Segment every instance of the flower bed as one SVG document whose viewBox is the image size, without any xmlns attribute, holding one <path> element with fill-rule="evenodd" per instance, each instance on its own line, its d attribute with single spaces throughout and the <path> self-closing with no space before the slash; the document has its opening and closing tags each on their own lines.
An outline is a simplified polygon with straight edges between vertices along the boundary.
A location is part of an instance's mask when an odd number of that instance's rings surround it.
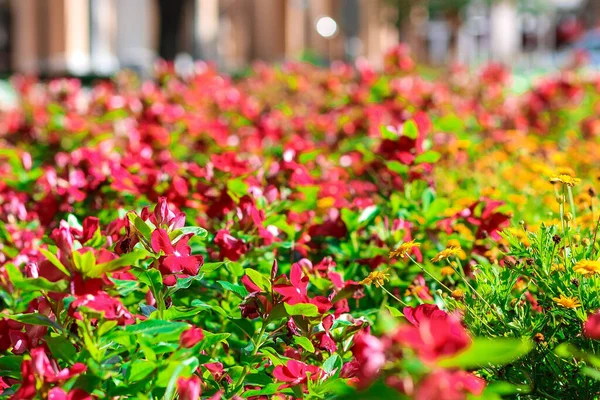
<svg viewBox="0 0 600 400">
<path fill-rule="evenodd" d="M 572 68 L 545 78 L 518 96 L 506 89 L 511 72 L 495 64 L 473 73 L 459 67 L 432 81 L 420 77 L 404 47 L 388 52 L 381 74 L 360 62 L 356 68 L 336 63 L 327 70 L 301 64 L 255 65 L 248 76 L 235 81 L 200 63 L 192 76 L 176 77 L 167 65 L 158 65 L 154 81 L 140 82 L 128 72 L 84 90 L 77 80 L 57 80 L 44 84 L 19 76 L 11 80 L 19 95 L 18 107 L 0 114 L 0 294 L 0 386 L 4 397 L 17 399 L 164 398 L 371 398 L 385 396 L 425 399 L 502 398 L 591 398 L 600 393 L 600 317 L 597 194 L 597 161 L 600 157 L 599 80 Z"/>
</svg>

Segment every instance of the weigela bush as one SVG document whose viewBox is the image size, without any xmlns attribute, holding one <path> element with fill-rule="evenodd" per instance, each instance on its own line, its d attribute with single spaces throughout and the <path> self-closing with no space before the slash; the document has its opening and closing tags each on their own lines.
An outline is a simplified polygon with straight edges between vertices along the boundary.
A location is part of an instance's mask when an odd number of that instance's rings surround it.
<svg viewBox="0 0 600 400">
<path fill-rule="evenodd" d="M 74 78 L 43 83 L 20 75 L 10 79 L 18 95 L 16 107 L 0 112 L 0 386 L 3 398 L 77 400 L 103 398 L 186 399 L 211 398 L 405 398 L 450 400 L 472 398 L 592 398 L 600 393 L 597 348 L 600 331 L 596 197 L 596 160 L 600 157 L 597 78 L 575 69 L 561 71 L 518 93 L 507 89 L 511 71 L 495 63 L 475 73 L 456 65 L 449 75 L 426 79 L 403 46 L 387 53 L 380 73 L 361 60 L 354 66 L 334 62 L 328 70 L 294 62 L 275 67 L 257 63 L 246 76 L 233 79 L 200 62 L 191 76 L 178 77 L 167 63 L 158 63 L 154 79 L 142 82 L 127 72 L 85 88 Z"/>
</svg>

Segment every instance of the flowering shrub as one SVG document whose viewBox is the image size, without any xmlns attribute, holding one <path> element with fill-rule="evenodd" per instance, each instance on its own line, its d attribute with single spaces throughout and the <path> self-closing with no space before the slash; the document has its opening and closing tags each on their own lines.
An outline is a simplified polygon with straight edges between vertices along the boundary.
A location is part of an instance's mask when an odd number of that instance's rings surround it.
<svg viewBox="0 0 600 400">
<path fill-rule="evenodd" d="M 361 60 L 355 67 L 337 63 L 326 69 L 291 63 L 276 67 L 256 63 L 250 75 L 235 81 L 201 62 L 191 76 L 177 77 L 168 64 L 158 64 L 154 80 L 141 82 L 127 73 L 84 89 L 77 80 L 64 79 L 41 83 L 25 77 L 12 77 L 19 105 L 0 114 L 0 290 L 0 396 L 13 399 L 180 398 L 371 398 L 378 396 L 424 399 L 594 397 L 600 393 L 598 260 L 595 162 L 600 156 L 597 115 L 599 80 L 574 69 L 548 76 L 521 95 L 506 90 L 511 72 L 496 63 L 475 74 L 457 66 L 448 77 L 427 80 L 420 76 L 407 48 L 399 47 L 386 55 L 384 72 L 377 72 Z"/>
</svg>

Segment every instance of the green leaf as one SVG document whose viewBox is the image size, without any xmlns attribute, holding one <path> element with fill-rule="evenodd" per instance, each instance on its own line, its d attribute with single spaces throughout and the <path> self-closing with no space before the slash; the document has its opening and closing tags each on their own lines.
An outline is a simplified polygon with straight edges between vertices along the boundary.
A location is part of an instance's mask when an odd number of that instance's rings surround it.
<svg viewBox="0 0 600 400">
<path fill-rule="evenodd" d="M 140 360 L 132 361 L 127 371 L 127 378 L 129 382 L 133 382 L 138 381 L 145 378 L 153 372 L 157 368 L 157 364 L 154 362 L 142 359 Z"/>
<path fill-rule="evenodd" d="M 600 371 L 596 369 L 589 367 L 586 366 L 581 370 L 582 374 L 583 374 L 596 380 L 600 381 Z"/>
<path fill-rule="evenodd" d="M 476 368 L 486 366 L 490 364 L 495 365 L 503 365 L 513 361 L 525 355 L 533 348 L 533 344 L 529 339 L 506 338 L 498 338 L 494 339 L 482 338 L 476 338 L 471 345 L 465 350 L 451 357 L 442 359 L 438 363 L 439 366 L 446 368 L 456 367 L 466 369 Z"/>
<path fill-rule="evenodd" d="M 143 321 L 133 325 L 129 325 L 124 328 L 123 331 L 129 334 L 139 334 L 154 335 L 164 333 L 171 333 L 175 331 L 183 332 L 187 328 L 189 327 L 189 324 L 182 322 L 169 321 L 152 319 L 153 320 L 149 320 Z"/>
<path fill-rule="evenodd" d="M 403 164 L 396 160 L 386 161 L 386 167 L 392 171 L 398 174 L 403 175 L 407 173 L 409 169 L 408 165 Z"/>
<path fill-rule="evenodd" d="M 417 156 L 414 161 L 415 164 L 427 163 L 431 163 L 432 164 L 437 162 L 441 158 L 441 154 L 437 152 L 430 150 L 429 150 Z"/>
<path fill-rule="evenodd" d="M 223 266 L 226 266 L 230 263 L 226 262 L 213 262 L 209 263 L 204 263 L 201 268 L 201 272 L 205 273 L 203 274 L 208 274 L 214 271 Z"/>
<path fill-rule="evenodd" d="M 223 281 L 217 281 L 223 288 L 236 294 L 240 297 L 245 298 L 249 293 L 245 287 L 241 285 L 233 284 L 229 282 Z"/>
<path fill-rule="evenodd" d="M 315 317 L 319 316 L 319 312 L 317 306 L 313 304 L 307 303 L 299 303 L 294 305 L 290 305 L 285 302 L 284 306 L 287 313 L 291 316 L 298 316 Z"/>
<path fill-rule="evenodd" d="M 65 274 L 70 277 L 71 275 L 69 271 L 55 255 L 46 249 L 40 248 L 39 250 L 47 259 L 49 261 L 58 269 Z"/>
<path fill-rule="evenodd" d="M 112 260 L 108 262 L 95 265 L 92 269 L 87 272 L 87 276 L 93 278 L 99 277 L 106 273 L 114 271 L 127 266 L 133 266 L 139 261 L 147 257 L 148 255 L 147 251 L 141 249 L 137 249 L 123 255 L 117 259 Z"/>
<path fill-rule="evenodd" d="M 454 114 L 448 114 L 435 121 L 435 128 L 440 131 L 454 133 L 458 133 L 464 129 L 464 124 L 463 120 Z"/>
<path fill-rule="evenodd" d="M 162 289 L 163 284 L 162 281 L 162 276 L 158 270 L 153 268 L 149 269 L 137 268 L 133 268 L 130 272 L 141 282 L 149 286 L 154 295 L 157 295 Z"/>
<path fill-rule="evenodd" d="M 203 238 L 207 236 L 207 230 L 200 227 L 196 227 L 190 226 L 188 227 L 184 227 L 174 230 L 169 233 L 169 237 L 173 243 L 177 242 L 182 236 L 192 233 L 195 236 Z"/>
<path fill-rule="evenodd" d="M 240 178 L 236 178 L 238 179 L 229 179 L 227 182 L 227 186 L 228 190 L 236 196 L 238 197 L 242 197 L 248 193 L 248 188 L 247 184 Z"/>
<path fill-rule="evenodd" d="M 385 306 L 392 316 L 397 318 L 400 317 L 404 317 L 404 315 L 401 311 L 394 307 L 390 306 L 386 304 Z"/>
<path fill-rule="evenodd" d="M 77 351 L 73 344 L 69 340 L 62 336 L 58 336 L 52 337 L 47 336 L 45 339 L 48 346 L 54 357 L 58 359 L 61 359 L 71 364 L 75 362 Z"/>
<path fill-rule="evenodd" d="M 245 271 L 246 275 L 263 291 L 266 292 L 270 292 L 271 290 L 271 282 L 262 274 L 254 269 L 246 268 Z"/>
<path fill-rule="evenodd" d="M 32 292 L 38 290 L 40 291 L 55 292 L 59 293 L 64 291 L 68 287 L 68 283 L 66 280 L 62 280 L 55 282 L 51 282 L 42 277 L 38 278 L 27 278 L 22 275 L 21 271 L 11 263 L 7 263 L 5 266 L 10 281 L 15 288 L 25 291 Z"/>
<path fill-rule="evenodd" d="M 144 221 L 136 214 L 133 212 L 128 212 L 127 217 L 130 222 L 139 233 L 145 238 L 148 243 L 152 242 L 151 241 L 152 230 L 148 224 Z"/>
<path fill-rule="evenodd" d="M 371 205 L 371 206 L 366 207 L 361 213 L 358 218 L 358 223 L 361 224 L 372 221 L 377 215 L 379 211 L 379 207 L 375 205 Z"/>
<path fill-rule="evenodd" d="M 228 337 L 232 335 L 229 333 L 221 333 L 215 334 L 207 332 L 204 332 L 204 337 L 202 340 L 194 349 L 199 352 L 213 347 L 217 344 L 221 342 L 226 342 Z"/>
<path fill-rule="evenodd" d="M 79 251 L 73 251 L 72 255 L 74 264 L 76 269 L 82 273 L 86 277 L 95 277 L 90 275 L 89 275 L 96 265 L 96 259 L 95 255 L 93 251 L 88 251 L 84 253 L 80 253 Z"/>
<path fill-rule="evenodd" d="M 380 128 L 381 137 L 384 139 L 392 140 L 396 140 L 398 137 L 397 133 L 393 131 L 392 127 L 384 125 L 381 125 Z"/>
<path fill-rule="evenodd" d="M 331 374 L 335 371 L 337 371 L 341 370 L 342 365 L 342 361 L 340 357 L 336 354 L 334 354 L 328 358 L 323 364 L 323 369 L 327 374 Z"/>
<path fill-rule="evenodd" d="M 180 376 L 189 377 L 194 370 L 198 367 L 199 363 L 198 359 L 196 357 L 192 357 L 183 361 L 172 362 L 168 364 L 167 368 L 163 368 L 159 371 L 159 375 L 157 381 L 157 385 L 164 386 L 165 381 L 168 382 L 166 391 L 164 397 L 166 399 L 173 399 L 177 381 Z"/>
<path fill-rule="evenodd" d="M 269 396 L 275 394 L 279 392 L 279 388 L 281 385 L 281 383 L 271 383 L 261 388 L 263 389 L 255 390 L 248 390 L 243 392 L 242 396 L 246 398 L 248 397 L 257 396 Z"/>
<path fill-rule="evenodd" d="M 402 132 L 404 136 L 406 136 L 410 138 L 411 139 L 417 139 L 419 133 L 417 124 L 412 120 L 409 120 L 404 123 Z"/>
<path fill-rule="evenodd" d="M 44 315 L 37 313 L 30 313 L 28 314 L 21 314 L 11 315 L 3 314 L 2 317 L 6 318 L 20 322 L 26 324 L 44 326 L 52 327 L 59 331 L 64 331 L 63 327 L 54 321 L 53 321 Z"/>
<path fill-rule="evenodd" d="M 0 375 L 3 376 L 15 378 L 21 378 L 21 366 L 23 358 L 22 356 L 10 355 L 3 355 L 0 359 Z"/>
<path fill-rule="evenodd" d="M 295 343 L 311 353 L 315 353 L 315 349 L 314 346 L 309 339 L 303 336 L 294 336 L 293 340 L 294 340 Z"/>
<path fill-rule="evenodd" d="M 504 381 L 498 381 L 487 384 L 484 395 L 491 394 L 502 396 L 507 396 L 522 393 L 528 393 L 532 390 L 528 386 L 524 385 L 517 385 Z"/>
</svg>

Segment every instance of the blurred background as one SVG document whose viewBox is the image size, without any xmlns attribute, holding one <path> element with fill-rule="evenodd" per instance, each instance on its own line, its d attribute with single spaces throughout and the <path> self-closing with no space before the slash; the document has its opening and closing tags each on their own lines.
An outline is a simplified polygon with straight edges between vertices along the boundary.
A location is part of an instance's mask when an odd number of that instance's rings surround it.
<svg viewBox="0 0 600 400">
<path fill-rule="evenodd" d="M 593 67 L 600 65 L 600 33 L 595 29 L 600 19 L 600 0 L 0 0 L 0 74 L 18 72 L 49 76 L 107 76 L 122 68 L 130 68 L 146 75 L 158 57 L 175 62 L 177 68 L 188 69 L 198 59 L 212 61 L 225 71 L 241 71 L 256 60 L 275 62 L 298 58 L 325 65 L 332 60 L 352 61 L 362 56 L 378 68 L 385 50 L 400 42 L 409 43 L 417 63 L 435 67 L 457 62 L 472 66 L 492 60 L 507 63 L 517 69 L 550 69 L 561 65 L 576 48 L 588 50 Z"/>
</svg>

